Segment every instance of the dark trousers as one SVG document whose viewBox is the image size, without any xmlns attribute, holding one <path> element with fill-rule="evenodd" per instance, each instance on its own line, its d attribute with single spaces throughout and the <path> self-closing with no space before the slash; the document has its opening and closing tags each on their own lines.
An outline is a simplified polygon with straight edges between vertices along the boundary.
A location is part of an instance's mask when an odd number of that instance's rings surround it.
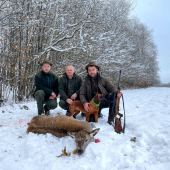
<svg viewBox="0 0 170 170">
<path fill-rule="evenodd" d="M 37 102 L 38 113 L 40 113 L 44 112 L 44 109 L 43 104 L 47 105 L 47 106 L 49 110 L 54 109 L 57 107 L 57 100 L 55 99 L 49 99 L 45 97 L 45 92 L 43 90 L 39 90 L 35 92 L 35 98 Z"/>
<path fill-rule="evenodd" d="M 64 100 L 60 99 L 59 104 L 60 107 L 65 110 L 68 110 L 69 106 L 69 104 Z"/>
</svg>

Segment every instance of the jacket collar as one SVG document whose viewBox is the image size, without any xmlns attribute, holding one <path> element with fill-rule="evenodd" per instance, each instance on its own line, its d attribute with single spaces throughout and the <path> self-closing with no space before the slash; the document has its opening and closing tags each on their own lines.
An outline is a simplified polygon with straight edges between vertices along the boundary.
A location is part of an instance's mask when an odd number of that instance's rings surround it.
<svg viewBox="0 0 170 170">
<path fill-rule="evenodd" d="M 47 73 L 45 73 L 42 69 L 42 74 L 46 75 L 50 75 L 51 72 L 50 71 Z"/>
</svg>

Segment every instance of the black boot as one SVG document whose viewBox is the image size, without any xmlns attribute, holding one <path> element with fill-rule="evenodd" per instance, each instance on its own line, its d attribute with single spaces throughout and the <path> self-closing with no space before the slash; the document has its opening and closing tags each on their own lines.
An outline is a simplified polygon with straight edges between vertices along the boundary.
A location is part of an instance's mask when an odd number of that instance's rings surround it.
<svg viewBox="0 0 170 170">
<path fill-rule="evenodd" d="M 44 107 L 45 113 L 45 115 L 48 115 L 46 116 L 50 115 L 50 111 L 47 106 L 46 104 Z"/>
<path fill-rule="evenodd" d="M 109 112 L 108 120 L 107 123 L 110 123 L 108 124 L 113 125 L 114 123 L 115 112 L 114 114 Z"/>
<path fill-rule="evenodd" d="M 109 114 L 108 118 L 108 122 L 111 126 L 112 125 L 114 124 L 115 110 L 117 95 L 117 93 L 113 92 L 109 99 L 110 101 Z"/>
<path fill-rule="evenodd" d="M 44 112 L 39 112 L 38 115 L 44 115 Z"/>
<path fill-rule="evenodd" d="M 86 114 L 82 112 L 81 115 L 82 117 L 86 117 Z"/>
<path fill-rule="evenodd" d="M 101 112 L 99 115 L 98 113 L 98 118 L 102 118 L 103 116 L 103 114 Z"/>
<path fill-rule="evenodd" d="M 66 116 L 69 116 L 70 112 L 69 108 L 68 107 L 66 114 Z"/>
<path fill-rule="evenodd" d="M 95 119 L 94 114 L 90 114 L 89 118 L 89 122 L 95 122 Z M 98 113 L 98 118 L 102 118 L 103 116 L 103 114 L 102 113 Z"/>
<path fill-rule="evenodd" d="M 89 122 L 95 122 L 95 119 L 94 114 L 90 114 L 89 118 Z"/>
</svg>

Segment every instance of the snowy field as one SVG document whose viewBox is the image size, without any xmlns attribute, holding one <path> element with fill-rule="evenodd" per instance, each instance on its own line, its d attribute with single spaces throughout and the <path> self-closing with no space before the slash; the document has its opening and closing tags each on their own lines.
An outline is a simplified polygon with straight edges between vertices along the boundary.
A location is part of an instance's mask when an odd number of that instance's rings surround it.
<svg viewBox="0 0 170 170">
<path fill-rule="evenodd" d="M 58 157 L 66 145 L 67 152 L 72 152 L 76 147 L 74 140 L 70 137 L 58 138 L 50 134 L 44 135 L 39 135 L 31 133 L 26 134 L 27 124 L 37 113 L 36 102 L 32 101 L 27 103 L 17 104 L 11 104 L 10 101 L 0 108 L 0 170 L 82 170 L 162 170 L 170 170 L 170 88 L 148 88 L 146 89 L 123 90 L 126 114 L 126 125 L 125 134 L 119 134 L 115 133 L 113 127 L 106 123 L 108 115 L 108 109 L 103 109 L 102 112 L 105 116 L 99 119 L 99 123 L 95 123 L 96 127 L 101 129 L 96 136 L 100 141 L 99 143 L 90 143 L 87 147 L 84 154 L 81 156 L 71 154 L 70 157 Z M 57 116 L 57 112 L 64 116 L 66 112 L 59 107 L 52 111 L 51 112 L 51 116 Z M 76 119 L 85 120 L 79 114 Z M 25 104 L 28 108 L 28 110 L 24 109 Z"/>
</svg>

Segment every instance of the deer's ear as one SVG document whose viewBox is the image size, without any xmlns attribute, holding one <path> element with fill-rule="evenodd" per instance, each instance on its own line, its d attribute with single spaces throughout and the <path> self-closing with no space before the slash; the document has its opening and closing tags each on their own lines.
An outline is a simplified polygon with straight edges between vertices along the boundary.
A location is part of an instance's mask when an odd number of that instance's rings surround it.
<svg viewBox="0 0 170 170">
<path fill-rule="evenodd" d="M 98 128 L 94 130 L 90 132 L 89 133 L 92 138 L 93 137 L 99 132 L 100 128 Z"/>
<path fill-rule="evenodd" d="M 70 136 L 74 139 L 75 139 L 76 132 L 67 132 L 69 135 Z"/>
</svg>

